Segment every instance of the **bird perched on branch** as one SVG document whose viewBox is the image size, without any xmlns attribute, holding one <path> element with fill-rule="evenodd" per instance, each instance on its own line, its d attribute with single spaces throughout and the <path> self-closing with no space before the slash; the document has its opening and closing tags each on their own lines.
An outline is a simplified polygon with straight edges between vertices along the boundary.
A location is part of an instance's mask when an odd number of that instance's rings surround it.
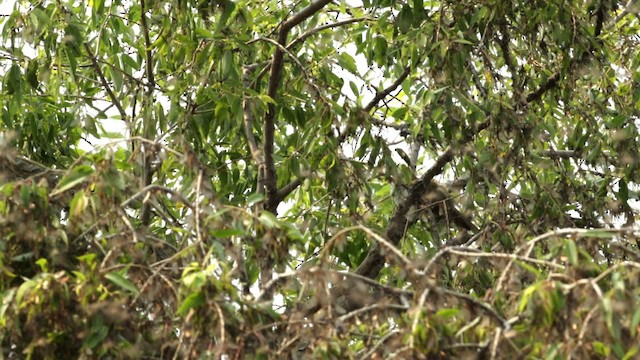
<svg viewBox="0 0 640 360">
<path fill-rule="evenodd" d="M 58 181 L 61 171 L 51 169 L 43 165 L 29 159 L 20 156 L 14 155 L 2 149 L 2 153 L 0 153 L 0 180 L 11 182 L 12 181 L 22 180 L 33 177 L 45 177 L 50 184 L 53 185 Z"/>
<path fill-rule="evenodd" d="M 478 230 L 469 217 L 460 211 L 454 202 L 454 197 L 447 187 L 432 180 L 427 189 L 423 195 L 417 205 L 411 208 L 407 215 L 407 219 L 411 224 L 419 219 L 427 223 L 435 220 L 436 223 L 455 224 L 458 228 L 476 232 Z M 394 202 L 398 205 L 409 196 L 409 187 L 404 184 L 396 185 L 393 192 Z"/>
</svg>

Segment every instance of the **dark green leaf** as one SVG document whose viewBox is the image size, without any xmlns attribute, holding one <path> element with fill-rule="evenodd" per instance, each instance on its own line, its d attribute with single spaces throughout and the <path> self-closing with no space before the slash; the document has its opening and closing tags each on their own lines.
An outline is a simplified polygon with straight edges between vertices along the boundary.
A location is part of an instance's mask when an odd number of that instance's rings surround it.
<svg viewBox="0 0 640 360">
<path fill-rule="evenodd" d="M 139 291 L 134 284 L 119 272 L 110 272 L 105 274 L 105 278 L 112 282 L 114 284 L 122 289 L 127 291 L 135 295 L 139 295 Z"/>
</svg>

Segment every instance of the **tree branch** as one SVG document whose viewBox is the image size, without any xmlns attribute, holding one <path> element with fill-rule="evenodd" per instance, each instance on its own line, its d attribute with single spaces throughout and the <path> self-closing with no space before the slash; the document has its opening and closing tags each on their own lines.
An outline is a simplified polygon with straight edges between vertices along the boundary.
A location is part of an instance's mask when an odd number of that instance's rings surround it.
<svg viewBox="0 0 640 360">
<path fill-rule="evenodd" d="M 195 206 L 189 201 L 180 193 L 173 189 L 163 186 L 154 184 L 145 187 L 121 203 L 120 206 L 122 209 L 126 208 L 129 204 L 137 199 L 145 196 L 146 194 L 156 192 L 163 192 L 171 195 L 176 198 L 171 200 L 175 201 L 179 201 L 194 211 Z"/>
<path fill-rule="evenodd" d="M 265 163 L 263 154 L 253 132 L 254 121 L 253 120 L 253 115 L 251 111 L 251 107 L 248 95 L 243 95 L 243 120 L 245 133 L 252 157 L 256 163 L 258 167 L 257 192 L 264 192 L 264 179 L 265 169 L 264 165 Z M 245 88 L 250 88 L 251 84 L 249 77 L 249 75 L 252 69 L 245 67 L 243 70 L 243 79 L 242 81 Z"/>
<path fill-rule="evenodd" d="M 58 181 L 65 172 L 61 170 L 51 169 L 39 163 L 27 158 L 12 155 L 5 148 L 0 148 L 2 152 L 0 155 L 0 180 L 15 181 L 23 180 L 31 178 L 45 177 L 52 188 L 55 187 Z"/>
<path fill-rule="evenodd" d="M 503 54 L 503 58 L 508 69 L 511 74 L 511 77 L 513 89 L 513 97 L 517 105 L 522 105 L 521 95 L 523 92 L 519 79 L 519 76 L 516 70 L 512 56 L 511 58 L 510 43 L 511 39 L 506 24 L 501 24 L 500 28 L 501 36 L 498 40 L 499 45 Z"/>
<path fill-rule="evenodd" d="M 464 300 L 469 304 L 475 307 L 482 309 L 497 321 L 503 329 L 509 329 L 511 326 L 509 322 L 504 318 L 498 314 L 496 310 L 488 304 L 484 302 L 469 295 L 454 291 L 441 287 L 437 287 L 436 292 L 440 291 L 444 294 Z"/>
<path fill-rule="evenodd" d="M 357 111 L 362 111 L 362 114 L 358 114 L 358 116 L 367 116 L 368 120 L 371 120 L 374 125 L 384 126 L 394 128 L 401 131 L 406 128 L 406 125 L 401 125 L 389 124 L 374 118 L 369 112 L 383 99 L 398 87 L 408 77 L 411 72 L 410 66 L 407 66 L 399 77 L 389 86 L 381 91 L 378 91 L 374 97 L 365 107 Z M 339 144 L 345 141 L 348 136 L 350 136 L 350 131 L 354 129 L 348 126 L 344 133 L 339 134 L 338 139 Z"/>
<path fill-rule="evenodd" d="M 285 22 L 283 24 L 280 33 L 288 33 L 292 28 L 316 13 L 328 4 L 332 2 L 332 0 L 316 0 L 295 14 Z"/>
<path fill-rule="evenodd" d="M 145 6 L 145 0 L 141 0 L 141 23 L 143 36 L 145 41 L 146 67 L 147 86 L 146 95 L 146 106 L 152 106 L 153 102 L 153 91 L 155 87 L 155 81 L 153 69 L 153 61 L 151 49 L 152 45 L 149 34 L 149 31 L 146 19 L 146 14 L 147 10 Z M 146 187 L 151 184 L 153 175 L 153 170 L 151 165 L 153 160 L 152 158 L 153 154 L 146 142 L 143 146 L 143 161 L 142 186 Z M 143 225 L 145 226 L 149 225 L 151 218 L 151 212 L 150 203 L 143 203 L 140 218 Z M 144 137 L 151 139 L 152 133 L 155 134 L 155 128 L 150 130 L 151 122 L 145 122 L 144 133 Z"/>
<path fill-rule="evenodd" d="M 435 164 L 427 171 L 421 179 L 413 184 L 409 190 L 409 194 L 405 200 L 397 206 L 391 219 L 384 233 L 384 237 L 393 245 L 397 245 L 406 232 L 408 225 L 407 215 L 410 209 L 419 202 L 434 177 L 442 172 L 445 165 L 453 159 L 454 151 L 450 146 L 437 160 Z M 384 257 L 380 251 L 381 249 L 377 242 L 371 248 L 366 257 L 357 269 L 356 273 L 363 276 L 371 278 L 376 278 L 379 272 L 385 264 Z"/>
<path fill-rule="evenodd" d="M 266 189 L 266 194 L 267 200 L 265 205 L 265 209 L 274 213 L 278 205 L 277 198 L 277 184 L 273 154 L 274 150 L 275 116 L 276 108 L 274 103 L 270 103 L 265 117 L 264 130 L 264 142 L 263 147 L 265 168 L 264 179 L 264 185 Z M 309 5 L 298 12 L 282 24 L 278 37 L 278 42 L 282 47 L 286 47 L 288 33 L 292 28 L 316 13 L 333 0 L 316 0 Z M 271 73 L 268 86 L 268 96 L 275 101 L 277 95 L 277 91 L 280 84 L 283 66 L 283 61 L 284 53 L 281 47 L 276 47 L 271 64 Z"/>
<path fill-rule="evenodd" d="M 556 87 L 560 79 L 560 72 L 556 72 L 543 84 L 536 90 L 533 92 L 528 94 L 526 98 L 526 103 L 531 103 L 537 101 L 548 91 Z"/>
<path fill-rule="evenodd" d="M 287 54 L 291 59 L 301 70 L 303 74 L 305 79 L 309 84 L 315 91 L 321 101 L 330 106 L 329 102 L 323 97 L 320 89 L 313 81 L 307 70 L 306 70 L 301 62 L 295 56 L 295 54 L 291 53 L 288 48 L 284 46 L 272 39 L 268 38 L 258 38 L 257 41 L 263 41 L 268 42 L 274 45 L 282 51 L 282 52 Z"/>
<path fill-rule="evenodd" d="M 393 245 L 397 245 L 404 236 L 410 225 L 406 216 L 412 207 L 419 203 L 422 197 L 429 189 L 434 177 L 442 173 L 446 164 L 453 160 L 454 150 L 450 145 L 445 152 L 438 158 L 433 166 L 423 175 L 421 179 L 413 184 L 409 190 L 409 194 L 405 200 L 397 206 L 391 219 L 390 220 L 384 233 L 384 237 Z M 365 258 L 356 271 L 357 274 L 375 279 L 384 265 L 385 261 L 379 245 L 376 242 L 371 248 Z M 469 131 L 465 132 L 469 134 L 463 139 L 462 144 L 471 141 L 472 137 L 489 126 L 490 121 L 486 121 L 478 126 L 474 135 Z"/>
<path fill-rule="evenodd" d="M 381 91 L 377 92 L 375 96 L 363 109 L 364 111 L 369 112 L 383 99 L 393 91 L 399 86 L 401 85 L 404 80 L 408 77 L 411 72 L 411 66 L 406 66 L 403 72 L 394 83 L 393 83 L 388 87 Z"/>
<path fill-rule="evenodd" d="M 530 93 L 526 97 L 526 103 L 531 103 L 540 100 L 546 92 L 557 87 L 562 76 L 561 71 L 558 70 L 543 84 L 536 90 Z M 605 9 L 605 2 L 601 1 L 596 14 L 596 22 L 594 28 L 594 38 L 598 38 L 600 36 L 603 26 L 606 14 Z M 592 42 L 591 44 L 582 54 L 571 59 L 569 67 L 571 71 L 575 66 L 586 62 L 593 54 L 595 47 Z M 596 41 L 600 42 L 602 41 L 598 40 Z"/>
<path fill-rule="evenodd" d="M 370 20 L 374 19 L 367 17 L 362 17 L 358 18 L 354 18 L 332 23 L 326 24 L 307 31 L 298 37 L 287 46 L 288 49 L 291 49 L 303 42 L 308 38 L 324 30 L 334 28 L 353 23 L 361 22 Z"/>
<path fill-rule="evenodd" d="M 141 0 L 141 22 L 145 43 L 146 65 L 146 74 L 148 82 L 147 86 L 148 88 L 147 92 L 151 93 L 155 86 L 155 81 L 153 69 L 152 53 L 151 51 L 152 43 L 150 39 L 148 25 L 146 19 L 146 13 L 145 0 Z"/>
<path fill-rule="evenodd" d="M 382 120 L 376 118 L 371 115 L 368 117 L 372 124 L 381 127 L 386 127 L 394 129 L 400 131 L 407 131 L 408 129 L 408 125 L 406 124 L 398 124 L 386 122 Z"/>
<path fill-rule="evenodd" d="M 278 202 L 279 203 L 285 199 L 288 195 L 300 186 L 305 179 L 305 177 L 300 177 L 296 179 L 287 184 L 280 189 L 278 190 L 276 198 Z"/>
<path fill-rule="evenodd" d="M 116 107 L 120 115 L 122 120 L 126 123 L 128 123 L 128 118 L 125 111 L 120 102 L 116 96 L 111 89 L 99 65 L 95 56 L 94 56 L 88 43 L 85 42 L 83 45 L 92 64 L 97 73 L 101 83 L 108 95 L 111 100 Z"/>
</svg>

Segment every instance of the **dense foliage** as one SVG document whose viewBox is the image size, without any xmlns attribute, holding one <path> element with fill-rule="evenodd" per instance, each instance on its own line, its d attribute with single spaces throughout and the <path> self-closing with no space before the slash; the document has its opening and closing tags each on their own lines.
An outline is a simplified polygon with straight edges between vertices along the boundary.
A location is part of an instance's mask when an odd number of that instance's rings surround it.
<svg viewBox="0 0 640 360">
<path fill-rule="evenodd" d="M 606 0 L 458 1 L 322 0 L 160 0 L 18 1 L 0 17 L 1 122 L 0 173 L 0 358 L 174 358 L 266 359 L 499 358 L 635 358 L 640 350 L 640 255 L 638 241 L 640 65 L 638 4 Z"/>
</svg>

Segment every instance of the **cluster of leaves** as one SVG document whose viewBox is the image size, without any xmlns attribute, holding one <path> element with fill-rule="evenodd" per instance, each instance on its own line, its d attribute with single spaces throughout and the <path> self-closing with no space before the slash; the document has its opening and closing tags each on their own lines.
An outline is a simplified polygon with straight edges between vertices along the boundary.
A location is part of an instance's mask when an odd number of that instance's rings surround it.
<svg viewBox="0 0 640 360">
<path fill-rule="evenodd" d="M 637 241 L 640 86 L 639 20 L 636 6 L 611 0 L 534 1 L 308 1 L 238 0 L 46 1 L 19 1 L 0 20 L 1 91 L 0 206 L 0 358 L 457 358 L 634 358 L 640 350 L 640 254 Z"/>
</svg>

